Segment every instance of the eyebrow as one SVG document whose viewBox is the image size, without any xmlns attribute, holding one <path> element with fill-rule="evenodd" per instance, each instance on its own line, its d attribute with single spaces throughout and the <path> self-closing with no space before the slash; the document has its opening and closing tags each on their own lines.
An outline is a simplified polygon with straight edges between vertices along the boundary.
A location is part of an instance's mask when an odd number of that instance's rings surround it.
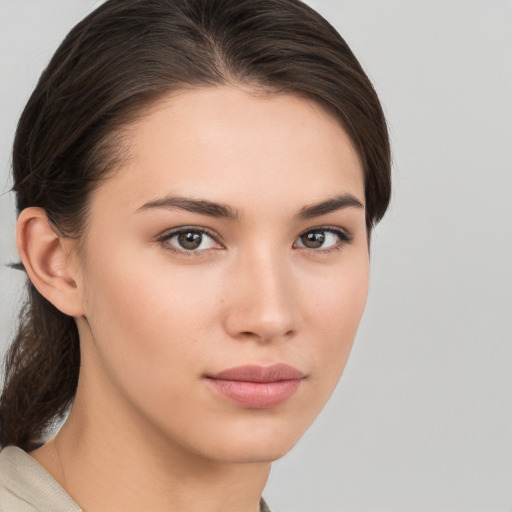
<svg viewBox="0 0 512 512">
<path fill-rule="evenodd" d="M 200 200 L 177 196 L 169 196 L 148 202 L 137 209 L 137 212 L 155 208 L 172 209 L 179 209 L 212 217 L 240 221 L 242 217 L 241 213 L 236 209 L 231 206 L 206 200 Z M 340 195 L 319 203 L 303 207 L 295 217 L 301 220 L 307 220 L 349 207 L 364 208 L 363 204 L 353 195 L 348 193 Z"/>
<path fill-rule="evenodd" d="M 306 220 L 327 214 L 336 211 L 350 207 L 360 208 L 364 208 L 363 204 L 353 195 L 348 193 L 346 194 L 338 195 L 330 199 L 320 203 L 303 207 L 297 217 L 302 220 Z"/>
<path fill-rule="evenodd" d="M 241 216 L 238 210 L 226 205 L 205 200 L 198 200 L 189 198 L 174 196 L 169 196 L 164 198 L 148 202 L 142 206 L 136 211 L 142 211 L 154 208 L 175 209 L 180 209 L 191 212 L 218 218 L 224 218 L 232 220 L 240 220 Z"/>
</svg>

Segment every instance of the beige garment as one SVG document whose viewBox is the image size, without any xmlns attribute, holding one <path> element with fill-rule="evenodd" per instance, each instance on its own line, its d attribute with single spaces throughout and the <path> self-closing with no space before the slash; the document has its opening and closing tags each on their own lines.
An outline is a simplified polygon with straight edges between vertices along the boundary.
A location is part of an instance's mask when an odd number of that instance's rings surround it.
<svg viewBox="0 0 512 512">
<path fill-rule="evenodd" d="M 20 448 L 13 446 L 7 446 L 0 451 L 0 512 L 81 512 L 80 508 L 50 474 L 29 455 Z"/>
<path fill-rule="evenodd" d="M 7 446 L 0 451 L 0 512 L 82 512 L 80 508 L 50 474 L 34 459 L 20 448 L 13 446 Z M 260 505 L 260 512 L 271 512 L 262 498 Z"/>
</svg>

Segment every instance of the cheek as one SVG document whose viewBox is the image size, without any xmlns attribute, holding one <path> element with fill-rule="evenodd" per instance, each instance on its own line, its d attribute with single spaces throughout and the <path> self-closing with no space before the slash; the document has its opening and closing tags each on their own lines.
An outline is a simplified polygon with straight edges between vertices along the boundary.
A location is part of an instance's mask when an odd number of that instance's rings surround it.
<svg viewBox="0 0 512 512">
<path fill-rule="evenodd" d="M 215 319 L 218 300 L 214 293 L 215 283 L 205 278 L 197 268 L 186 271 L 171 272 L 171 265 L 150 264 L 145 260 L 141 261 L 132 257 L 107 261 L 89 272 L 90 288 L 95 294 L 89 294 L 88 307 L 88 319 L 95 338 L 97 350 L 111 372 L 124 379 L 121 375 L 130 375 L 135 380 L 142 375 L 141 382 L 150 385 L 168 387 L 171 380 L 176 381 L 181 371 L 194 371 L 206 347 L 201 343 L 207 336 Z"/>
<path fill-rule="evenodd" d="M 347 360 L 365 307 L 369 281 L 369 261 L 363 255 L 351 265 L 333 272 L 329 279 L 323 279 L 323 286 L 310 287 L 312 291 L 303 299 L 309 303 L 308 313 L 305 320 L 314 342 L 311 352 L 319 371 L 315 376 L 318 386 L 330 393 L 339 379 Z"/>
</svg>

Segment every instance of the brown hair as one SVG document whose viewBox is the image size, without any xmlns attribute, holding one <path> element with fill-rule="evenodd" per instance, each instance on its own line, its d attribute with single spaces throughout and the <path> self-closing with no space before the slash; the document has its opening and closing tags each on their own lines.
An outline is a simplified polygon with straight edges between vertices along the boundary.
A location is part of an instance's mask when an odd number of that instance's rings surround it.
<svg viewBox="0 0 512 512">
<path fill-rule="evenodd" d="M 390 151 L 385 119 L 377 96 L 369 80 L 344 40 L 326 20 L 299 0 L 108 0 L 73 29 L 58 49 L 40 79 L 20 119 L 13 146 L 13 172 L 18 211 L 31 206 L 42 207 L 59 235 L 80 238 L 87 218 L 88 198 L 98 183 L 119 166 L 123 158 L 122 129 L 162 96 L 178 89 L 236 83 L 270 92 L 289 92 L 307 96 L 328 108 L 342 123 L 358 151 L 364 169 L 367 233 L 384 214 L 390 198 Z M 18 330 L 6 357 L 4 390 L 0 398 L 0 444 L 22 446 L 42 435 L 56 419 L 63 416 L 75 397 L 80 364 L 79 339 L 74 319 L 61 313 L 28 282 L 28 298 L 20 316 Z"/>
</svg>

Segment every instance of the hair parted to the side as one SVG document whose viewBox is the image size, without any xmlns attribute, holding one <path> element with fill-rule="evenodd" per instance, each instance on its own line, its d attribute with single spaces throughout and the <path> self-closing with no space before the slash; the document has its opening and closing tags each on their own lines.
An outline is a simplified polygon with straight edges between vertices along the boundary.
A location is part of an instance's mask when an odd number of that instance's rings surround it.
<svg viewBox="0 0 512 512">
<path fill-rule="evenodd" d="M 348 46 L 332 26 L 316 12 L 298 0 L 108 0 L 73 29 L 58 49 L 40 79 L 19 121 L 13 148 L 13 175 L 18 211 L 31 206 L 42 207 L 59 235 L 80 238 L 86 224 L 90 194 L 106 176 L 120 168 L 127 151 L 122 130 L 161 97 L 179 89 L 238 83 L 263 93 L 295 93 L 311 98 L 327 108 L 342 123 L 359 154 L 364 172 L 367 232 L 385 213 L 390 197 L 390 153 L 387 129 L 381 106 L 372 85 Z M 80 364 L 79 339 L 74 319 L 58 311 L 28 282 L 28 299 L 20 315 L 18 330 L 6 357 L 4 389 L 0 398 L 0 444 L 24 446 L 43 435 L 50 425 L 65 413 L 75 397 Z"/>
</svg>

